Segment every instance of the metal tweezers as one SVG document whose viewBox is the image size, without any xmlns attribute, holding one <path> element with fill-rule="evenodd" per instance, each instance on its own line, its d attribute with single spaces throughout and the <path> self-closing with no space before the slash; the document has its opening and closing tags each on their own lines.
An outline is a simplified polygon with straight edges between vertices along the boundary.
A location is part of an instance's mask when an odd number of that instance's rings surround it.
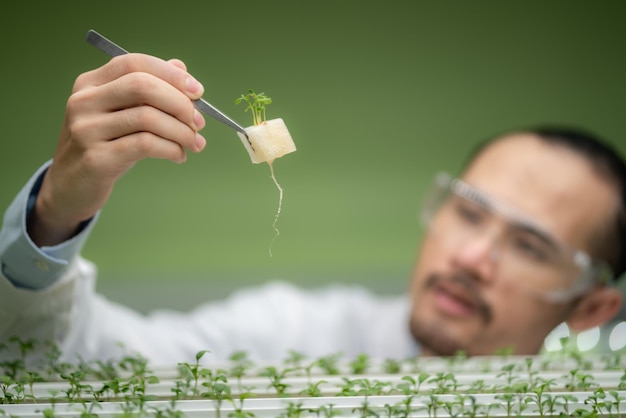
<svg viewBox="0 0 626 418">
<path fill-rule="evenodd" d="M 251 147 L 252 145 L 245 130 L 245 129 L 212 105 L 203 99 L 201 98 L 192 101 L 197 109 L 243 134 L 248 141 Z M 87 42 L 96 47 L 107 54 L 112 57 L 127 54 L 127 51 L 94 30 L 88 30 L 86 37 Z"/>
</svg>

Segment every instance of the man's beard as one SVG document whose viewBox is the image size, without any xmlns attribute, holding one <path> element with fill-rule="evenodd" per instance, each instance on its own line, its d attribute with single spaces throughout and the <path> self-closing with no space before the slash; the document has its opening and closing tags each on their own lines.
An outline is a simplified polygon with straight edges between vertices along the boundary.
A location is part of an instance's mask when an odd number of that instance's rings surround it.
<svg viewBox="0 0 626 418">
<path fill-rule="evenodd" d="M 413 315 L 410 316 L 410 330 L 414 338 L 421 346 L 424 351 L 428 351 L 440 356 L 452 356 L 457 354 L 462 351 L 468 353 L 471 347 L 467 347 L 457 336 L 446 333 L 439 322 L 428 323 L 424 320 Z M 424 291 L 435 288 L 442 283 L 448 282 L 463 289 L 464 296 L 474 309 L 478 311 L 484 325 L 488 325 L 492 320 L 492 311 L 482 296 L 477 287 L 475 279 L 463 273 L 457 273 L 449 275 L 445 275 L 433 274 L 427 278 L 424 288 L 417 291 Z"/>
</svg>

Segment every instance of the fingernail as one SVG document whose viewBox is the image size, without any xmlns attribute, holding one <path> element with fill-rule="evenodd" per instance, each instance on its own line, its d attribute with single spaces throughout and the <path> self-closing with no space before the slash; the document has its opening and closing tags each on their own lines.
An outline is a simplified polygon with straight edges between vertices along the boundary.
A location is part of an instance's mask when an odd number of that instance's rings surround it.
<svg viewBox="0 0 626 418">
<path fill-rule="evenodd" d="M 195 140 L 198 151 L 202 150 L 205 146 L 206 145 L 206 141 L 204 137 L 201 135 L 197 133 L 196 134 Z"/>
<path fill-rule="evenodd" d="M 204 91 L 202 84 L 192 77 L 190 75 L 187 79 L 186 83 L 186 87 L 189 92 L 194 94 L 198 94 L 201 95 Z"/>
<path fill-rule="evenodd" d="M 196 129 L 197 130 L 201 130 L 205 125 L 205 120 L 201 113 L 194 109 L 194 111 L 193 122 Z"/>
</svg>

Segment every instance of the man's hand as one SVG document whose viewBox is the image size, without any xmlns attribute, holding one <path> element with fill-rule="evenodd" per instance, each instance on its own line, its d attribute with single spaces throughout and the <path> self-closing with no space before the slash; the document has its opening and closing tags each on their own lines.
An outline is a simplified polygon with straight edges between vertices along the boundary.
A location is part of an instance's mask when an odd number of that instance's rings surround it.
<svg viewBox="0 0 626 418">
<path fill-rule="evenodd" d="M 81 222 L 94 216 L 107 201 L 116 181 L 138 161 L 147 158 L 159 158 L 181 163 L 186 159 L 185 149 L 199 153 L 207 142 L 198 132 L 205 124 L 204 118 L 194 107 L 190 99 L 199 99 L 203 93 L 203 86 L 187 73 L 185 65 L 179 60 L 166 61 L 144 54 L 128 54 L 114 58 L 98 69 L 82 74 L 76 79 L 72 93 L 67 102 L 66 113 L 53 161 L 44 179 L 28 224 L 29 235 L 38 246 L 55 245 L 73 236 Z"/>
</svg>

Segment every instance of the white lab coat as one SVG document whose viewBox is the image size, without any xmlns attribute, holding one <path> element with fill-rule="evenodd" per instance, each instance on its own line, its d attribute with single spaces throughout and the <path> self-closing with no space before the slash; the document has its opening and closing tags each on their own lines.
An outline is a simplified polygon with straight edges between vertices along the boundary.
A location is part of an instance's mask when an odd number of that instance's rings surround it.
<svg viewBox="0 0 626 418">
<path fill-rule="evenodd" d="M 252 360 L 273 361 L 285 360 L 289 350 L 295 350 L 311 357 L 339 353 L 349 356 L 366 353 L 375 358 L 405 358 L 416 354 L 416 348 L 408 330 L 408 301 L 402 297 L 380 298 L 359 287 L 332 286 L 317 290 L 304 290 L 283 282 L 272 282 L 265 285 L 236 292 L 224 301 L 204 304 L 189 312 L 159 311 L 144 315 L 108 300 L 95 292 L 96 268 L 91 262 L 78 257 L 59 281 L 44 290 L 35 291 L 17 288 L 4 276 L 0 276 L 0 336 L 3 341 L 13 335 L 45 341 L 55 339 L 62 351 L 64 361 L 117 358 L 125 353 L 140 353 L 153 364 L 166 366 L 182 361 L 193 361 L 198 350 L 209 350 L 208 358 L 223 361 L 236 350 L 246 350 Z"/>
</svg>

